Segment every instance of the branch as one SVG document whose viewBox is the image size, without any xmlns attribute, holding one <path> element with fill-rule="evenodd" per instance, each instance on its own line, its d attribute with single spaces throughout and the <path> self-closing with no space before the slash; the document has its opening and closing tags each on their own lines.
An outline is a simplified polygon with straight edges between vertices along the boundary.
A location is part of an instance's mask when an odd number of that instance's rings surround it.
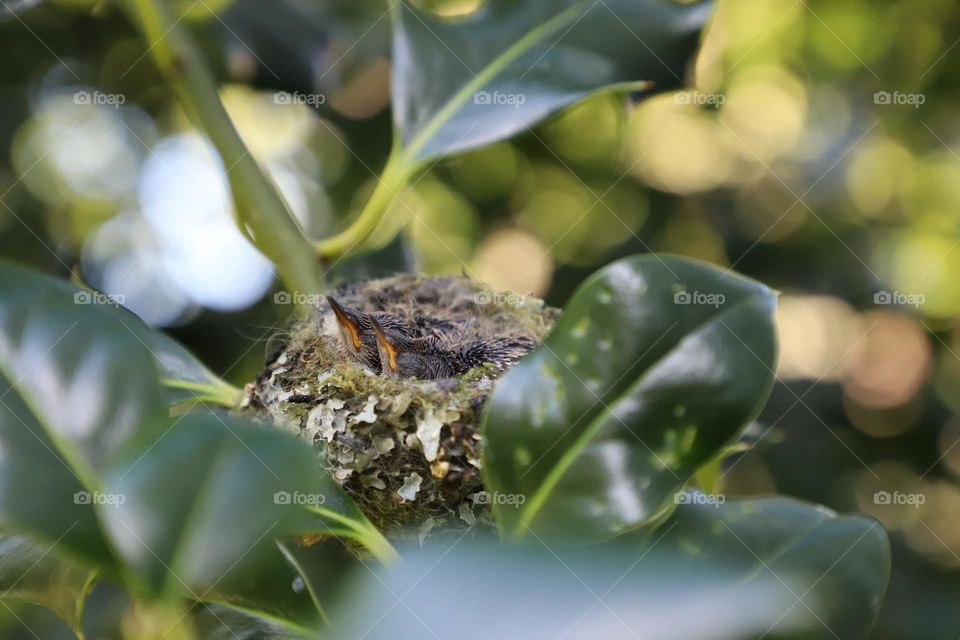
<svg viewBox="0 0 960 640">
<path fill-rule="evenodd" d="M 121 0 L 140 29 L 156 65 L 174 90 L 183 108 L 215 146 L 226 168 L 237 213 L 236 221 L 241 230 L 276 266 L 279 276 L 288 289 L 310 295 L 324 289 L 313 245 L 305 236 L 273 182 L 252 156 L 233 125 L 219 97 L 217 83 L 185 27 L 173 15 L 167 0 Z"/>
</svg>

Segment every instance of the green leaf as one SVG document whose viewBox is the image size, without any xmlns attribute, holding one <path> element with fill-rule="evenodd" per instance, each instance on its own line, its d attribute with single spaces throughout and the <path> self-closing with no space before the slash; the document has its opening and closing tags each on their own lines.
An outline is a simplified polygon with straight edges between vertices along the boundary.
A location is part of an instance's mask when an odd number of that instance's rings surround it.
<svg viewBox="0 0 960 640">
<path fill-rule="evenodd" d="M 232 408 L 238 407 L 242 398 L 242 391 L 234 387 L 217 376 L 180 344 L 165 334 L 141 323 L 136 332 L 144 339 L 147 347 L 155 358 L 164 392 L 166 404 L 172 406 L 205 402 Z"/>
<path fill-rule="evenodd" d="M 362 212 L 347 229 L 316 244 L 318 255 L 335 263 L 342 256 L 383 247 L 401 230 L 408 218 L 408 206 L 393 206 L 413 175 L 431 160 L 494 143 L 524 131 L 553 114 L 600 91 L 656 93 L 679 87 L 697 49 L 701 31 L 712 10 L 711 2 L 681 4 L 668 0 L 488 0 L 473 14 L 458 20 L 444 19 L 417 8 L 411 0 L 399 0 L 392 5 L 393 41 L 392 88 L 394 144 L 378 183 Z"/>
<path fill-rule="evenodd" d="M 319 504 L 358 538 L 369 524 L 335 482 L 320 467 L 314 451 L 299 439 L 280 431 L 207 412 L 172 419 L 164 407 L 170 396 L 162 394 L 157 369 L 181 380 L 216 382 L 213 376 L 183 348 L 121 309 L 99 303 L 96 297 L 69 284 L 12 265 L 0 264 L 0 449 L 11 453 L 0 457 L 0 520 L 14 528 L 36 533 L 41 540 L 102 567 L 137 593 L 175 595 L 200 600 L 209 596 L 303 629 L 322 616 L 310 591 L 279 598 L 281 581 L 291 593 L 297 566 L 274 544 L 316 519 L 304 505 Z M 266 566 L 276 572 L 268 576 L 260 571 Z"/>
<path fill-rule="evenodd" d="M 593 275 L 575 293 L 549 338 L 498 381 L 489 401 L 484 420 L 485 443 L 483 469 L 488 490 L 514 499 L 493 501 L 496 520 L 507 538 L 521 538 L 531 532 L 541 537 L 597 542 L 645 524 L 672 505 L 674 493 L 760 412 L 773 383 L 776 351 L 773 315 L 776 295 L 764 285 L 700 262 L 678 257 L 647 255 L 620 260 Z"/>
<path fill-rule="evenodd" d="M 308 637 L 297 633 L 281 625 L 264 620 L 256 616 L 216 605 L 197 605 L 191 612 L 191 621 L 195 630 L 196 638 L 204 640 L 304 640 Z"/>
<path fill-rule="evenodd" d="M 886 532 L 876 520 L 861 516 L 840 516 L 823 507 L 815 507 L 786 497 L 727 501 L 721 496 L 692 492 L 685 494 L 672 518 L 659 529 L 649 534 L 649 548 L 654 546 L 660 551 L 679 555 L 685 551 L 689 558 L 673 567 L 679 573 L 694 572 L 701 562 L 723 562 L 739 568 L 733 580 L 747 582 L 763 576 L 776 578 L 776 589 L 789 593 L 792 607 L 798 611 L 814 611 L 813 637 L 855 639 L 866 638 L 883 600 L 890 573 L 890 550 Z"/>
<path fill-rule="evenodd" d="M 200 414 L 186 416 L 174 422 L 159 439 L 149 438 L 131 447 L 128 454 L 117 459 L 105 473 L 104 485 L 108 494 L 124 497 L 115 507 L 102 510 L 103 520 L 119 553 L 131 570 L 129 580 L 145 589 L 203 600 L 206 591 L 264 563 L 275 553 L 273 539 L 287 535 L 302 518 L 302 509 L 295 496 L 320 493 L 320 469 L 312 449 L 294 437 L 268 428 L 251 425 L 235 418 Z"/>
<path fill-rule="evenodd" d="M 350 497 L 337 485 L 327 492 L 328 500 L 322 505 L 312 507 L 299 532 L 306 535 L 332 536 L 352 539 L 362 545 L 381 562 L 388 564 L 398 559 L 397 552 L 383 535 L 369 520 Z"/>
<path fill-rule="evenodd" d="M 288 549 L 291 545 L 277 542 L 275 551 L 259 571 L 246 573 L 225 584 L 221 584 L 211 593 L 204 598 L 206 602 L 223 604 L 237 610 L 302 631 L 321 628 L 327 624 L 322 607 L 307 576 L 300 566 L 300 560 Z"/>
<path fill-rule="evenodd" d="M 331 617 L 336 637 L 401 640 L 429 637 L 474 639 L 493 638 L 643 638 L 647 640 L 728 640 L 738 638 L 853 640 L 866 636 L 883 596 L 889 572 L 889 549 L 883 529 L 874 521 L 860 517 L 839 517 L 822 508 L 788 500 L 774 499 L 679 507 L 674 518 L 639 544 L 629 536 L 587 548 L 536 545 L 504 546 L 457 540 L 404 554 L 404 562 L 388 570 L 361 571 L 343 587 L 345 605 Z M 730 533 L 736 531 L 751 551 Z"/>
<path fill-rule="evenodd" d="M 40 545 L 24 537 L 9 535 L 0 537 L 0 600 L 32 603 L 48 608 L 79 634 L 81 625 L 84 602 L 96 578 L 96 572 L 68 562 L 54 553 L 54 549 Z"/>
<path fill-rule="evenodd" d="M 12 454 L 0 457 L 0 518 L 18 529 L 34 532 L 47 542 L 57 542 L 69 551 L 108 565 L 112 556 L 103 537 L 90 496 L 101 489 L 98 470 L 156 411 L 160 401 L 158 380 L 152 357 L 139 338 L 116 322 L 116 309 L 93 302 L 92 297 L 69 284 L 10 264 L 0 264 L 0 448 Z"/>
<path fill-rule="evenodd" d="M 548 116 L 604 88 L 666 90 L 678 87 L 699 43 L 699 36 L 712 8 L 711 3 L 680 4 L 667 0 L 525 0 L 489 0 L 475 13 L 461 20 L 446 20 L 416 8 L 410 0 L 402 0 L 393 6 L 393 101 L 395 125 L 405 161 L 415 163 L 497 142 L 523 131 Z"/>
</svg>

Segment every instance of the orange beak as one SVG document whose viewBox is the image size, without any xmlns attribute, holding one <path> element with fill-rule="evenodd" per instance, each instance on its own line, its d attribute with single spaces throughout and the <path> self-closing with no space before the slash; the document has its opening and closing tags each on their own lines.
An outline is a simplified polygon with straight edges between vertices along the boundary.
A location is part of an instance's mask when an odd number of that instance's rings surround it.
<svg viewBox="0 0 960 640">
<path fill-rule="evenodd" d="M 334 312 L 339 324 L 352 343 L 354 348 L 358 351 L 362 348 L 362 343 L 358 324 L 348 314 L 333 297 L 328 295 L 326 298 L 329 305 Z"/>
</svg>

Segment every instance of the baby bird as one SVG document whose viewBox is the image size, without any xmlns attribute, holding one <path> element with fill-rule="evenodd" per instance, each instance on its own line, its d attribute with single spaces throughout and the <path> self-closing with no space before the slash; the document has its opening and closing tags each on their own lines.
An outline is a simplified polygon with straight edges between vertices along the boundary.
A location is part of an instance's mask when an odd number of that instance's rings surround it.
<svg viewBox="0 0 960 640">
<path fill-rule="evenodd" d="M 535 346 L 533 339 L 524 336 L 506 337 L 497 337 L 486 340 L 471 340 L 455 342 L 436 335 L 417 337 L 404 327 L 395 325 L 389 326 L 381 323 L 379 318 L 371 317 L 370 321 L 377 344 L 382 372 L 386 375 L 432 379 L 448 378 L 465 373 L 474 367 L 484 364 L 492 364 L 499 370 L 506 369 Z"/>
<path fill-rule="evenodd" d="M 378 375 L 382 372 L 380 355 L 371 320 L 375 318 L 381 325 L 389 330 L 413 337 L 438 336 L 452 329 L 452 324 L 448 321 L 421 315 L 411 320 L 399 314 L 383 312 L 364 313 L 352 308 L 343 306 L 333 297 L 328 295 L 326 298 L 337 319 L 342 344 L 350 357 Z"/>
<path fill-rule="evenodd" d="M 377 341 L 370 319 L 375 316 L 385 326 L 406 331 L 412 331 L 401 318 L 395 315 L 384 313 L 367 314 L 348 307 L 342 306 L 329 294 L 326 298 L 337 319 L 342 343 L 347 352 L 353 359 L 377 374 L 381 374 L 381 364 Z"/>
</svg>

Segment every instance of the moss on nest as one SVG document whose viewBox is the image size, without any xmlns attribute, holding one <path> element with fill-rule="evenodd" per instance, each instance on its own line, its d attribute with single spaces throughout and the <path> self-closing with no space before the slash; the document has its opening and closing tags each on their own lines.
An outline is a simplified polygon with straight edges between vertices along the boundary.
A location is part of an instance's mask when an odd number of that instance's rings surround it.
<svg viewBox="0 0 960 640">
<path fill-rule="evenodd" d="M 270 358 L 256 382 L 247 386 L 245 406 L 280 427 L 297 433 L 317 448 L 324 465 L 380 530 L 398 535 L 422 533 L 436 524 L 489 522 L 489 507 L 471 500 L 481 489 L 479 424 L 483 406 L 499 372 L 486 365 L 452 379 L 422 380 L 375 375 L 343 354 L 333 313 L 325 304 L 309 317 L 290 328 L 290 340 Z M 366 312 L 380 311 L 422 314 L 455 321 L 459 326 L 468 327 L 471 337 L 482 338 L 512 334 L 528 336 L 539 342 L 550 329 L 559 312 L 535 298 L 494 290 L 464 277 L 425 278 L 405 275 L 340 287 L 334 294 L 340 302 Z"/>
</svg>

